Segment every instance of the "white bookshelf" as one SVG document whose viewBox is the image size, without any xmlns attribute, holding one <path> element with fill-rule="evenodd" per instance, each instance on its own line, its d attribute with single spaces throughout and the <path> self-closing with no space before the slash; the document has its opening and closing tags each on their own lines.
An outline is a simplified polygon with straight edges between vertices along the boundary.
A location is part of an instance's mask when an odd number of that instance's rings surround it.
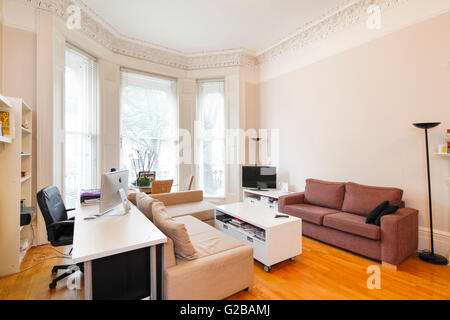
<svg viewBox="0 0 450 320">
<path fill-rule="evenodd" d="M 0 107 L 6 108 L 4 104 L 8 104 L 11 111 L 10 122 L 10 130 L 13 134 L 9 137 L 0 137 L 0 141 L 7 138 L 7 141 L 0 148 L 0 162 L 2 166 L 2 170 L 0 170 L 0 192 L 1 196 L 0 207 L 0 277 L 6 275 L 16 273 L 20 271 L 20 265 L 28 250 L 33 244 L 36 234 L 37 227 L 35 215 L 33 220 L 30 225 L 20 227 L 21 200 L 24 199 L 28 208 L 34 206 L 33 185 L 33 160 L 32 149 L 33 145 L 32 124 L 33 113 L 29 105 L 19 98 L 11 98 L 0 95 Z M 27 129 L 22 127 L 23 123 L 27 125 Z M 22 178 L 21 172 L 25 172 Z"/>
<path fill-rule="evenodd" d="M 12 143 L 12 139 L 8 137 L 0 136 L 0 143 L 5 143 L 9 144 Z"/>
<path fill-rule="evenodd" d="M 446 159 L 450 159 L 450 153 L 435 153 L 434 155 L 440 158 Z M 447 133 L 445 137 L 445 143 L 447 144 L 450 140 L 450 134 Z M 450 177 L 446 179 L 448 180 L 446 181 L 450 182 Z"/>
</svg>

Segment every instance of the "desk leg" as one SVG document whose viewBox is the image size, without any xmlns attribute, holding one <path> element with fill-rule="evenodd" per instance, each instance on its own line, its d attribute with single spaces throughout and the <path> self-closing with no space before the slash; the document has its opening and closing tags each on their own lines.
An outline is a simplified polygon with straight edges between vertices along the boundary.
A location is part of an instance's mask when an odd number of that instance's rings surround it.
<svg viewBox="0 0 450 320">
<path fill-rule="evenodd" d="M 151 246 L 153 247 L 150 247 L 150 285 L 151 291 L 150 296 L 150 300 L 155 300 L 157 299 L 157 295 L 156 272 L 156 250 L 155 246 Z"/>
<path fill-rule="evenodd" d="M 87 261 L 89 262 L 84 262 L 84 288 L 85 300 L 91 300 L 93 299 L 92 282 L 92 265 L 91 261 Z"/>
<path fill-rule="evenodd" d="M 150 247 L 150 263 L 151 269 L 150 267 L 151 290 L 151 300 L 162 300 L 162 255 L 163 245 L 158 245 Z"/>
</svg>

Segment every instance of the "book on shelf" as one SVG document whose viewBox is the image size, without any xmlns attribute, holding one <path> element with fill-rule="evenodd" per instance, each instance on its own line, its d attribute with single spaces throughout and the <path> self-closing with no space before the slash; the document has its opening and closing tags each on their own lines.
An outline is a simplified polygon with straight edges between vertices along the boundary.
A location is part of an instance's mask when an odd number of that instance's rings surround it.
<svg viewBox="0 0 450 320">
<path fill-rule="evenodd" d="M 0 111 L 0 121 L 2 124 L 1 128 L 2 126 L 1 132 L 2 130 L 2 136 L 5 135 L 9 135 L 10 133 L 10 128 L 9 130 L 10 122 L 10 113 L 6 111 Z"/>
<path fill-rule="evenodd" d="M 233 223 L 239 226 L 241 226 L 246 223 L 242 220 L 237 218 L 234 218 L 230 221 Z"/>
</svg>

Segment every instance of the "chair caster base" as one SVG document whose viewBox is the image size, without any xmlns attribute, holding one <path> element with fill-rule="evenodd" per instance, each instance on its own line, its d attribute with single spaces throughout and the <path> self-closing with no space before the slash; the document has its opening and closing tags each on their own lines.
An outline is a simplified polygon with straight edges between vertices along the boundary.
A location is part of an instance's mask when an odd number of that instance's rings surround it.
<svg viewBox="0 0 450 320">
<path fill-rule="evenodd" d="M 49 284 L 49 288 L 51 289 L 55 289 L 57 285 L 56 282 L 52 282 Z"/>
<path fill-rule="evenodd" d="M 51 273 L 52 275 L 56 275 L 58 270 L 56 267 L 53 267 Z"/>
<path fill-rule="evenodd" d="M 295 261 L 296 259 L 296 257 L 292 257 L 291 259 L 290 257 L 290 261 Z"/>
<path fill-rule="evenodd" d="M 269 273 L 270 272 L 272 268 L 268 266 L 264 266 L 264 268 L 265 272 Z"/>
</svg>

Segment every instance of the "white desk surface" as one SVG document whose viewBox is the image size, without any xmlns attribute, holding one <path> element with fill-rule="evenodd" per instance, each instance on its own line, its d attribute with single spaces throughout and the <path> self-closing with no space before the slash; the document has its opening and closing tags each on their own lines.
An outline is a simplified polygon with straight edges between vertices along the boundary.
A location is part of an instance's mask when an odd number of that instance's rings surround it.
<svg viewBox="0 0 450 320">
<path fill-rule="evenodd" d="M 137 209 L 134 205 L 130 204 L 132 208 L 128 214 L 123 216 L 110 216 L 106 215 L 93 220 L 84 220 L 85 217 L 99 212 L 99 205 L 87 206 L 82 206 L 79 204 L 76 209 L 72 259 L 74 263 L 79 263 L 93 260 L 129 251 L 131 251 L 167 242 L 167 237 L 143 214 Z"/>
<path fill-rule="evenodd" d="M 270 228 L 278 226 L 283 224 L 297 222 L 301 222 L 301 219 L 291 216 L 288 218 L 274 218 L 278 214 L 285 215 L 287 214 L 280 213 L 272 209 L 257 205 L 245 203 L 235 203 L 215 207 L 217 208 L 215 209 L 225 213 L 249 223 L 266 230 Z"/>
</svg>

